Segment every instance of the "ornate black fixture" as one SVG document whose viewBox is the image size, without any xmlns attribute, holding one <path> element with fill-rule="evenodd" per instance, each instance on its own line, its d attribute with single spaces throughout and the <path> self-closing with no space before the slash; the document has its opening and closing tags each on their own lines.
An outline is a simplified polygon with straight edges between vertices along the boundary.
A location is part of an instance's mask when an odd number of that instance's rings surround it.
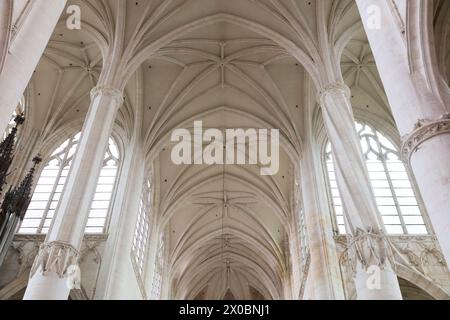
<svg viewBox="0 0 450 320">
<path fill-rule="evenodd" d="M 34 165 L 18 187 L 14 189 L 10 189 L 5 195 L 3 202 L 0 208 L 0 266 L 1 266 L 13 239 L 19 221 L 22 221 L 30 203 L 32 195 L 31 190 L 33 183 L 33 178 L 36 166 L 43 160 L 38 156 L 33 159 Z"/>
<path fill-rule="evenodd" d="M 21 115 L 17 115 L 14 120 L 16 124 L 15 126 L 4 140 L 0 144 L 0 194 L 8 176 L 8 172 L 14 157 L 13 150 L 14 152 L 14 146 L 18 129 L 19 126 L 24 123 L 25 118 Z"/>
</svg>

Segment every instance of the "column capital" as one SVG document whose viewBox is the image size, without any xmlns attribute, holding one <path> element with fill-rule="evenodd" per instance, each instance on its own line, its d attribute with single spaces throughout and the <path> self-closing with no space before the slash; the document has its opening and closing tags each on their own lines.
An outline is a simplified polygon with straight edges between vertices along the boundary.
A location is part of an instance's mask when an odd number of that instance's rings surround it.
<svg viewBox="0 0 450 320">
<path fill-rule="evenodd" d="M 349 100 L 351 96 L 351 91 L 350 89 L 345 83 L 341 82 L 334 82 L 326 85 L 322 86 L 318 92 L 317 99 L 317 100 L 321 105 L 323 104 L 323 100 L 327 95 L 332 94 L 344 94 Z"/>
<path fill-rule="evenodd" d="M 436 136 L 443 134 L 450 133 L 450 113 L 446 113 L 436 120 L 423 119 L 419 119 L 417 123 L 415 124 L 414 129 L 411 133 L 404 136 L 401 151 L 402 160 L 409 165 L 412 154 L 419 150 L 421 144 L 430 139 Z"/>
<path fill-rule="evenodd" d="M 116 88 L 107 86 L 96 86 L 90 91 L 91 100 L 93 100 L 98 96 L 102 95 L 111 97 L 112 98 L 117 101 L 117 102 L 120 106 L 122 104 L 124 100 L 123 93 L 122 91 Z"/>
<path fill-rule="evenodd" d="M 55 241 L 41 244 L 39 251 L 31 268 L 30 273 L 30 278 L 32 278 L 38 270 L 41 274 L 45 275 L 50 272 L 57 274 L 61 278 L 65 277 L 69 267 L 73 265 L 78 265 L 78 261 L 80 257 L 79 251 L 73 246 L 67 243 L 59 241 Z"/>
<path fill-rule="evenodd" d="M 389 265 L 394 270 L 395 264 L 393 246 L 388 237 L 384 233 L 380 232 L 377 233 L 371 230 L 363 230 L 358 228 L 353 235 L 348 235 L 348 241 L 347 248 L 344 254 L 349 262 L 352 273 L 356 275 L 357 268 L 356 268 L 358 261 L 366 271 L 370 266 L 376 266 L 383 270 Z"/>
</svg>

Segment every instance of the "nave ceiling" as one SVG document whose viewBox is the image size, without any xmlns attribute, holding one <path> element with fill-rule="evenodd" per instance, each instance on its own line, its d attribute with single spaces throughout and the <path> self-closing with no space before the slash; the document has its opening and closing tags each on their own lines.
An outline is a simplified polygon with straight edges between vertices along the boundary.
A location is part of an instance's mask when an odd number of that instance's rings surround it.
<svg viewBox="0 0 450 320">
<path fill-rule="evenodd" d="M 276 0 L 167 0 L 163 1 L 73 0 L 68 3 L 81 6 L 82 30 L 67 30 L 63 16 L 36 70 L 27 94 L 31 127 L 40 132 L 41 151 L 49 151 L 70 134 L 80 131 L 90 103 L 90 90 L 97 85 L 115 85 L 124 89 L 125 102 L 119 111 L 114 132 L 124 146 L 136 135 L 142 144 L 149 170 L 153 169 L 161 231 L 166 237 L 170 278 L 176 298 L 193 298 L 200 295 L 217 299 L 231 293 L 236 298 L 248 298 L 257 293 L 268 299 L 282 297 L 290 264 L 286 241 L 294 222 L 297 158 L 301 155 L 305 133 L 306 109 L 315 105 L 315 85 L 322 85 L 342 78 L 352 90 L 352 101 L 356 116 L 370 117 L 393 127 L 392 116 L 353 0 L 282 1 Z M 177 128 L 192 128 L 194 120 L 202 120 L 204 128 L 279 128 L 281 137 L 280 170 L 275 176 L 259 176 L 259 166 L 175 166 L 170 159 L 170 133 Z M 102 72 L 103 68 L 111 68 L 111 73 Z"/>
</svg>

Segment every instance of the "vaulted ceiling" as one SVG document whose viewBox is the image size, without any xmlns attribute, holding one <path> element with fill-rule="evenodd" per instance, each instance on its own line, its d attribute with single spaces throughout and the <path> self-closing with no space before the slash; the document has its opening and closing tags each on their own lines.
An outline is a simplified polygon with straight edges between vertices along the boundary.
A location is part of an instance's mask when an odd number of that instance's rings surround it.
<svg viewBox="0 0 450 320">
<path fill-rule="evenodd" d="M 144 122 L 142 127 L 149 158 L 155 155 L 159 173 L 160 215 L 166 231 L 170 236 L 170 273 L 176 298 L 193 298 L 202 292 L 209 298 L 221 299 L 229 291 L 237 299 L 251 298 L 251 292 L 258 292 L 267 298 L 279 298 L 283 296 L 283 282 L 288 269 L 285 247 L 289 225 L 292 220 L 292 192 L 295 161 L 301 150 L 302 97 L 304 70 L 287 52 L 268 39 L 227 22 L 221 22 L 192 32 L 162 48 L 144 63 L 142 80 L 144 95 Z M 204 128 L 217 128 L 223 131 L 229 128 L 279 128 L 283 134 L 280 155 L 280 169 L 277 175 L 262 177 L 257 165 L 175 166 L 170 159 L 171 147 L 168 141 L 173 128 L 192 128 L 195 120 L 202 120 Z"/>
<path fill-rule="evenodd" d="M 80 5 L 83 19 L 81 30 L 67 30 L 63 16 L 30 83 L 29 100 L 34 129 L 41 131 L 42 142 L 80 130 L 89 106 L 89 91 L 105 78 L 124 88 L 125 104 L 120 108 L 115 130 L 127 139 L 138 132 L 149 166 L 159 173 L 153 182 L 158 190 L 159 216 L 169 245 L 168 270 L 176 298 L 221 298 L 228 294 L 243 299 L 256 296 L 276 299 L 285 295 L 285 283 L 289 268 L 289 259 L 286 244 L 294 216 L 295 167 L 302 150 L 306 81 L 321 84 L 341 78 L 352 88 L 354 107 L 391 122 L 390 110 L 353 0 L 226 0 L 155 0 L 151 1 L 93 0 L 73 0 L 68 3 Z M 192 128 L 194 120 L 202 120 L 204 128 L 279 128 L 281 137 L 280 170 L 275 176 L 261 176 L 257 165 L 175 166 L 170 159 L 170 134 L 174 128 Z M 110 67 L 113 62 L 115 75 L 102 74 L 103 66 Z"/>
</svg>

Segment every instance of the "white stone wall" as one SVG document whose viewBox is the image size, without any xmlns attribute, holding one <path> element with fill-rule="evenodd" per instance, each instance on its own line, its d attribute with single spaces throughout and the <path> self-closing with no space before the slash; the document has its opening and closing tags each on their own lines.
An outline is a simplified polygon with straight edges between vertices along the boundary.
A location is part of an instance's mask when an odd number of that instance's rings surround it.
<svg viewBox="0 0 450 320">
<path fill-rule="evenodd" d="M 9 299 L 25 288 L 31 266 L 38 251 L 40 244 L 44 241 L 44 236 L 40 235 L 16 235 L 11 248 L 8 253 L 4 263 L 0 269 L 0 300 Z M 81 289 L 72 291 L 71 296 L 72 299 L 92 299 L 96 292 L 98 276 L 101 266 L 106 236 L 95 236 L 91 235 L 85 237 L 81 251 L 80 267 L 81 271 Z"/>
<path fill-rule="evenodd" d="M 390 238 L 395 248 L 396 271 L 398 276 L 414 284 L 436 299 L 450 298 L 450 273 L 441 253 L 436 240 L 433 236 L 399 236 Z M 31 236 L 17 235 L 14 240 L 13 247 L 9 252 L 4 264 L 0 269 L 0 300 L 15 297 L 24 289 L 27 283 L 29 270 L 33 262 L 39 246 L 43 240 L 43 236 Z M 106 236 L 86 236 L 83 242 L 80 265 L 81 269 L 81 290 L 72 291 L 71 299 L 93 299 L 96 293 L 99 272 L 102 265 L 102 259 Z M 356 299 L 355 288 L 348 262 L 345 255 L 346 245 L 346 236 L 337 236 L 336 241 L 346 299 Z M 127 275 L 130 288 L 127 293 L 128 299 L 141 299 L 140 293 L 137 287 L 134 271 Z M 301 297 L 308 299 L 313 297 L 312 291 L 314 286 L 308 279 L 304 278 Z M 125 295 L 120 296 L 125 299 Z"/>
<path fill-rule="evenodd" d="M 450 297 L 450 273 L 441 252 L 437 241 L 434 236 L 391 236 L 390 239 L 392 244 L 396 263 L 395 269 L 397 276 L 406 280 L 412 283 L 420 288 L 436 299 L 445 299 Z M 346 256 L 346 236 L 338 236 L 336 239 L 337 247 L 346 299 L 355 299 L 356 295 L 350 264 Z"/>
</svg>

